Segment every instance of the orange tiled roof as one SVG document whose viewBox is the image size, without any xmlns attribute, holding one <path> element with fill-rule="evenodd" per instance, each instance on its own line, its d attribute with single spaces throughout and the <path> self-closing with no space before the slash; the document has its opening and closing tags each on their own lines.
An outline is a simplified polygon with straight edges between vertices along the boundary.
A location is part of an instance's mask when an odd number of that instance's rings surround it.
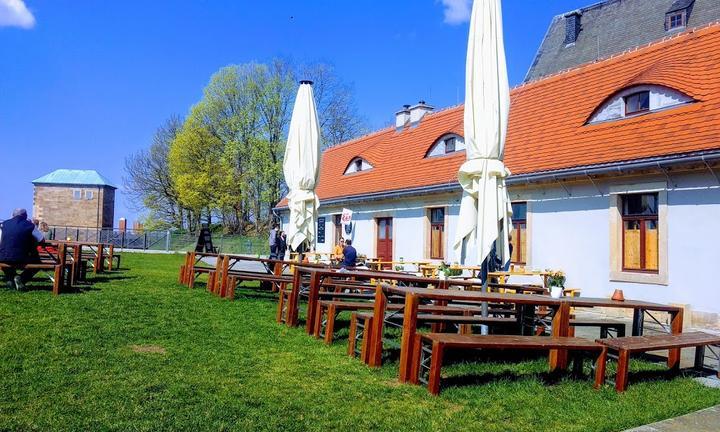
<svg viewBox="0 0 720 432">
<path fill-rule="evenodd" d="M 720 24 L 715 24 L 599 62 L 587 65 L 513 89 L 511 93 L 511 108 L 505 156 L 505 163 L 515 175 L 673 155 L 720 148 Z M 463 107 L 459 106 L 428 115 L 415 127 L 398 132 L 392 127 L 348 142 L 325 151 L 322 158 L 320 181 L 317 190 L 320 200 L 451 183 L 457 180 L 457 171 L 465 158 L 464 152 L 442 157 L 425 158 L 425 154 L 437 139 L 450 132 L 463 134 Z M 666 86 L 685 93 L 695 99 L 694 103 L 631 118 L 586 126 L 587 119 L 607 98 L 622 89 L 636 84 L 653 84 Z M 365 158 L 375 168 L 358 174 L 344 175 L 347 165 L 356 155 Z M 287 205 L 284 199 L 278 206 Z"/>
</svg>

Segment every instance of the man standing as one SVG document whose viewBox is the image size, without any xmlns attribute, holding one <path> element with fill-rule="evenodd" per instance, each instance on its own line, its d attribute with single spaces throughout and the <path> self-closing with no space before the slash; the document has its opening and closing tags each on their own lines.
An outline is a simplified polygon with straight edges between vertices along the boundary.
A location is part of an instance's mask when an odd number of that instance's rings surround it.
<svg viewBox="0 0 720 432">
<path fill-rule="evenodd" d="M 356 249 L 352 245 L 352 241 L 349 239 L 347 239 L 345 248 L 343 250 L 343 260 L 341 265 L 343 268 L 350 267 L 355 267 L 357 259 L 357 253 Z"/>
<path fill-rule="evenodd" d="M 25 286 L 39 270 L 34 269 L 24 269 L 20 276 L 16 274 L 16 267 L 21 267 L 30 263 L 35 263 L 40 261 L 37 249 L 38 243 L 45 240 L 34 224 L 27 219 L 27 213 L 25 209 L 16 209 L 13 213 L 13 217 L 1 223 L 2 236 L 0 238 L 0 263 L 10 264 L 13 268 L 3 268 L 9 289 L 25 290 Z"/>
<path fill-rule="evenodd" d="M 273 223 L 269 235 L 270 258 L 271 259 L 277 259 L 277 243 L 278 225 L 275 223 Z"/>
</svg>

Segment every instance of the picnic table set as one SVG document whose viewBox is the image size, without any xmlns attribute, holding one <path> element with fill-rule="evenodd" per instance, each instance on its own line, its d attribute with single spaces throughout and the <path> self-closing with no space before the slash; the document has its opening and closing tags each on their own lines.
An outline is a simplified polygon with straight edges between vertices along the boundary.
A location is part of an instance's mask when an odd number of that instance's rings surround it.
<svg viewBox="0 0 720 432">
<path fill-rule="evenodd" d="M 338 315 L 345 312 L 351 314 L 347 353 L 372 367 L 381 367 L 388 350 L 387 328 L 397 328 L 400 333 L 398 380 L 404 383 L 426 384 L 432 394 L 440 393 L 443 359 L 445 351 L 506 350 L 548 352 L 548 369 L 555 373 L 564 373 L 572 366 L 573 376 L 582 375 L 584 361 L 590 359 L 596 389 L 605 384 L 608 359 L 615 359 L 618 363 L 614 381 L 617 392 L 625 391 L 628 385 L 630 356 L 656 350 L 668 350 L 667 365 L 671 372 L 680 372 L 680 349 L 690 347 L 696 348 L 694 370 L 708 371 L 705 361 L 706 348 L 714 355 L 720 354 L 720 336 L 697 332 L 683 333 L 683 311 L 681 307 L 629 299 L 591 298 L 576 296 L 551 297 L 547 288 L 540 286 L 491 282 L 482 290 L 475 279 L 440 280 L 392 270 L 340 269 L 328 265 L 230 255 L 189 252 L 181 269 L 180 282 L 192 287 L 198 275 L 207 275 L 209 291 L 221 297 L 233 299 L 235 291 L 243 281 L 260 281 L 279 296 L 276 319 L 279 324 L 295 328 L 301 324 L 301 309 L 305 309 L 305 332 L 329 344 L 334 343 Z M 626 337 L 625 323 L 607 319 L 586 320 L 576 317 L 577 309 L 601 308 L 632 311 L 632 323 Z M 599 338 L 575 337 L 575 329 L 582 327 L 599 329 Z M 257 264 L 257 271 L 233 269 L 242 262 Z M 646 320 L 656 324 L 662 333 L 646 334 Z M 714 373 L 720 374 L 720 363 Z"/>
<path fill-rule="evenodd" d="M 76 290 L 81 283 L 85 283 L 87 272 L 91 269 L 94 274 L 119 268 L 121 256 L 115 252 L 113 244 L 85 241 L 45 240 L 38 247 L 39 262 L 17 265 L 6 263 L 0 263 L 0 268 L 16 266 L 16 270 L 29 269 L 36 269 L 52 283 L 52 290 L 54 295 Z"/>
</svg>

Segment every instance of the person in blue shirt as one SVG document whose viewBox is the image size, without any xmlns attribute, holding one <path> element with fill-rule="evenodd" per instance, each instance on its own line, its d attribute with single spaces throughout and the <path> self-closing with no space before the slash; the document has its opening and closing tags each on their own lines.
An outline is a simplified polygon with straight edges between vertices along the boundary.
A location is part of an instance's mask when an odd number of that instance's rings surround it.
<svg viewBox="0 0 720 432">
<path fill-rule="evenodd" d="M 12 218 L 0 223 L 0 262 L 12 266 L 3 269 L 7 283 L 9 289 L 25 290 L 25 284 L 39 271 L 36 269 L 24 269 L 20 275 L 16 275 L 16 268 L 21 268 L 26 264 L 39 262 L 40 260 L 36 246 L 44 240 L 43 236 L 32 222 L 28 220 L 26 209 L 15 209 Z"/>
<path fill-rule="evenodd" d="M 347 239 L 345 248 L 343 250 L 343 260 L 340 266 L 344 268 L 347 267 L 355 267 L 357 259 L 357 253 L 356 249 L 352 245 L 352 241 L 349 239 Z"/>
</svg>

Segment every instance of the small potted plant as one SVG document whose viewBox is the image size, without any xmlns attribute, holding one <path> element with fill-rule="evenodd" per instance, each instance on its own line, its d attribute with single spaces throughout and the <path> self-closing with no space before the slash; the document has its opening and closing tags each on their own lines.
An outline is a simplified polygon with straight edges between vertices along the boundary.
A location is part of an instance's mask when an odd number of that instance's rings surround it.
<svg viewBox="0 0 720 432">
<path fill-rule="evenodd" d="M 450 276 L 451 270 L 449 265 L 443 261 L 439 264 L 438 269 L 438 276 L 440 280 L 445 280 Z"/>
<path fill-rule="evenodd" d="M 560 271 L 547 270 L 548 276 L 547 275 L 548 284 L 548 288 L 550 288 L 550 293 L 552 298 L 558 298 L 562 297 L 563 291 L 565 286 L 566 278 L 564 272 Z"/>
</svg>

